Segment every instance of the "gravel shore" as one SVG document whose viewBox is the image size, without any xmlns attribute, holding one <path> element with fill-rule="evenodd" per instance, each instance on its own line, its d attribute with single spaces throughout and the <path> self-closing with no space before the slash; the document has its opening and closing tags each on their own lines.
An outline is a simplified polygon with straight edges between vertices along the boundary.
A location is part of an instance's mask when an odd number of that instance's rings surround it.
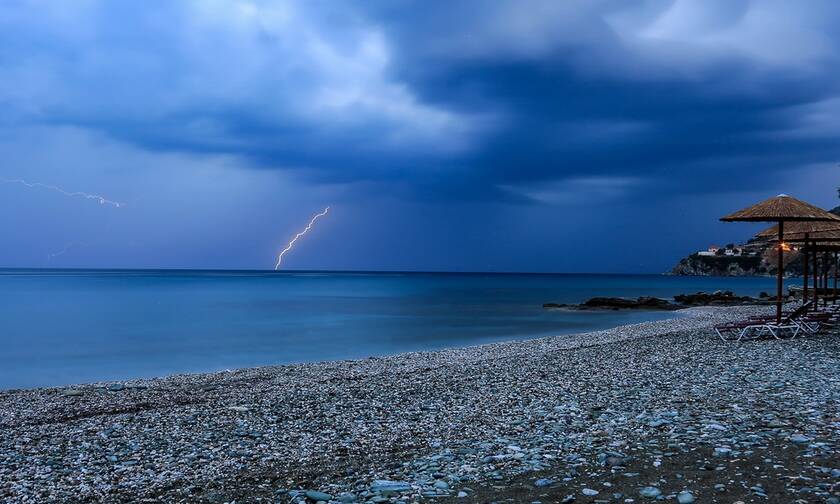
<svg viewBox="0 0 840 504">
<path fill-rule="evenodd" d="M 0 499 L 10 502 L 415 502 L 433 499 L 484 503 L 497 494 L 512 502 L 581 502 L 641 502 L 657 498 L 675 502 L 724 502 L 736 486 L 744 502 L 835 502 L 840 491 L 840 334 L 790 340 L 722 343 L 709 327 L 767 309 L 758 307 L 684 309 L 677 318 L 591 333 L 362 360 L 261 368 L 71 387 L 0 392 Z M 673 459 L 719 478 L 704 484 L 668 461 Z M 768 465 L 741 466 L 764 450 L 772 450 Z M 619 485 L 608 480 L 621 476 L 630 483 Z M 746 487 L 747 474 L 760 482 Z"/>
</svg>

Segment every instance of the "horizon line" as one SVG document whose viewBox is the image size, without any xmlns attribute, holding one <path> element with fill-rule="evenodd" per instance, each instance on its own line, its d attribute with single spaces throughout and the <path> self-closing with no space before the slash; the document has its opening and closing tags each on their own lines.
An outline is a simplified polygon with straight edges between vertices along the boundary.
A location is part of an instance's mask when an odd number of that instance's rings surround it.
<svg viewBox="0 0 840 504">
<path fill-rule="evenodd" d="M 27 271 L 60 272 L 86 271 L 95 272 L 114 272 L 118 271 L 131 272 L 221 272 L 260 273 L 281 275 L 285 273 L 334 273 L 379 274 L 470 274 L 474 275 L 487 274 L 510 275 L 652 275 L 673 276 L 669 273 L 665 272 L 636 273 L 628 272 L 546 272 L 524 271 L 484 271 L 434 270 L 362 269 L 286 269 L 282 270 L 264 269 L 232 268 L 180 268 L 166 267 L 154 268 L 144 267 L 136 268 L 114 267 L 52 267 L 48 268 L 40 267 L 0 267 L 0 271 Z"/>
</svg>

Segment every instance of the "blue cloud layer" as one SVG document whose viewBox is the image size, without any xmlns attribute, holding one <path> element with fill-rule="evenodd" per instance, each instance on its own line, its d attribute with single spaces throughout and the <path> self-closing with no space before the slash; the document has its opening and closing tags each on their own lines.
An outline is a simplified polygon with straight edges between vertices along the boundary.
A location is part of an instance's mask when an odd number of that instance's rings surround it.
<svg viewBox="0 0 840 504">
<path fill-rule="evenodd" d="M 450 176 L 479 192 L 492 192 L 498 186 L 586 176 L 634 176 L 656 180 L 699 167 L 711 170 L 740 158 L 765 170 L 792 168 L 836 156 L 834 137 L 817 130 L 805 135 L 785 136 L 802 124 L 801 106 L 826 104 L 837 97 L 837 34 L 827 22 L 840 8 L 828 1 L 803 9 L 786 2 L 706 2 L 700 11 L 693 2 L 460 2 L 456 3 L 386 2 L 371 7 L 327 2 L 92 2 L 72 6 L 15 2 L 0 15 L 0 76 L 5 83 L 0 98 L 17 120 L 77 125 L 98 129 L 147 148 L 234 154 L 265 168 L 301 170 L 321 180 L 418 180 L 418 188 L 433 186 Z"/>
<path fill-rule="evenodd" d="M 527 203 L 547 208 L 601 205 L 605 216 L 616 209 L 609 205 L 642 204 L 679 192 L 711 195 L 773 189 L 838 159 L 840 36 L 831 22 L 840 16 L 840 3 L 813 1 L 806 7 L 786 1 L 476 1 L 440 2 L 224 1 L 144 2 L 91 0 L 69 3 L 11 0 L 0 12 L 0 136 L 12 137 L 25 128 L 74 128 L 150 153 L 228 159 L 233 170 L 283 173 L 302 187 L 344 187 L 343 198 L 361 201 L 385 193 L 403 200 L 449 205 L 469 201 L 501 205 Z M 22 163 L 6 175 L 39 175 L 39 166 Z"/>
</svg>

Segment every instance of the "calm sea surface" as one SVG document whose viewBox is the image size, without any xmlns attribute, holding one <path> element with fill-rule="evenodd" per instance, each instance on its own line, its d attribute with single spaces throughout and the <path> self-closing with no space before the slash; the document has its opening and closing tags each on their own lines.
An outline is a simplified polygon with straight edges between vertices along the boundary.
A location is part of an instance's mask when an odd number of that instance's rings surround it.
<svg viewBox="0 0 840 504">
<path fill-rule="evenodd" d="M 0 270 L 0 389 L 43 386 L 287 363 L 355 358 L 594 330 L 635 322 L 673 317 L 673 313 L 641 312 L 571 312 L 543 310 L 543 302 L 579 302 L 594 296 L 672 296 L 679 293 L 725 289 L 752 295 L 774 289 L 773 278 L 717 278 L 632 275 L 562 275 L 388 273 L 180 271 Z"/>
</svg>

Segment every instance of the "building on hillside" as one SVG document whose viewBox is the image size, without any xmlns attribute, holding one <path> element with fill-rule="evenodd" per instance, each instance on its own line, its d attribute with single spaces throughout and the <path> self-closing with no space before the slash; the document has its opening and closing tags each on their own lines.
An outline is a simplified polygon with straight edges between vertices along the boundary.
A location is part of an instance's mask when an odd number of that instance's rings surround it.
<svg viewBox="0 0 840 504">
<path fill-rule="evenodd" d="M 700 256 L 713 256 L 717 255 L 717 254 L 720 249 L 715 245 L 710 245 L 707 250 L 699 251 L 697 254 Z"/>
</svg>

